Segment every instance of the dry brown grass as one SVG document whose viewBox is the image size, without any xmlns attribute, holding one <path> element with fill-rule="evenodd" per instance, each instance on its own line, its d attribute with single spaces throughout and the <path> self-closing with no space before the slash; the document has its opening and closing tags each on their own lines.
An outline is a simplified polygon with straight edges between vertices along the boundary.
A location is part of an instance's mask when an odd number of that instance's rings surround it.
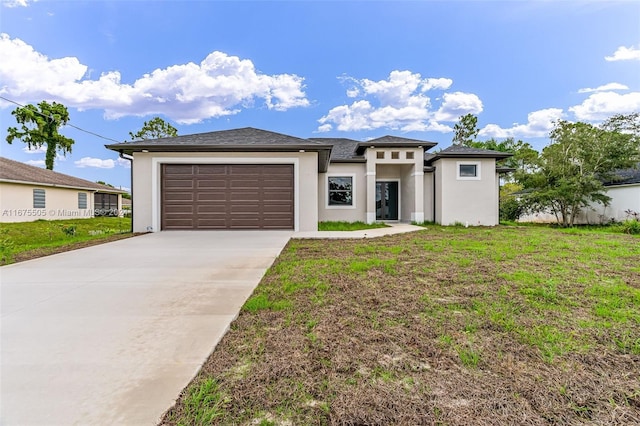
<svg viewBox="0 0 640 426">
<path fill-rule="evenodd" d="M 640 424 L 640 239 L 631 236 L 590 233 L 567 233 L 545 228 L 467 229 L 430 227 L 429 231 L 362 241 L 292 241 L 263 280 L 227 334 L 173 408 L 167 412 L 161 424 L 261 424 L 410 425 L 433 424 L 464 425 L 529 424 Z M 215 384 L 214 390 L 203 391 L 205 384 Z"/>
</svg>

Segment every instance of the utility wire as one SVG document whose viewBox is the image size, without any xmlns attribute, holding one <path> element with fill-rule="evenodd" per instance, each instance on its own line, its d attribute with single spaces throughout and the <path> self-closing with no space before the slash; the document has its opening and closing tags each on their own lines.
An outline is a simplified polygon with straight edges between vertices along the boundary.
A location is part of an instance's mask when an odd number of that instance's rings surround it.
<svg viewBox="0 0 640 426">
<path fill-rule="evenodd" d="M 107 137 L 103 136 L 94 132 L 89 131 L 76 126 L 72 124 L 67 123 L 65 125 L 94 136 L 110 141 L 117 143 L 123 142 Z M 0 99 L 19 106 L 23 108 L 26 106 L 0 95 Z M 36 113 L 48 119 L 54 118 L 46 115 L 39 111 L 33 111 Z"/>
</svg>

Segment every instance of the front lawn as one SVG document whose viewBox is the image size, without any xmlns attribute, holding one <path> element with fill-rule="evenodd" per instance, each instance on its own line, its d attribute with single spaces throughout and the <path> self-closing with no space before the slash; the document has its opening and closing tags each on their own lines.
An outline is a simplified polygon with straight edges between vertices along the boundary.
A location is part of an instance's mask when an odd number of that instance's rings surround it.
<svg viewBox="0 0 640 426">
<path fill-rule="evenodd" d="M 389 226 L 381 222 L 377 222 L 369 224 L 361 221 L 354 222 L 338 221 L 327 221 L 323 222 L 318 222 L 318 231 L 351 231 L 371 229 L 384 228 Z"/>
<path fill-rule="evenodd" d="M 32 222 L 10 223 L 0 223 L 0 265 L 26 260 L 110 240 L 128 237 L 132 235 L 130 231 L 131 223 L 131 218 L 109 217 L 98 217 L 86 219 L 54 220 L 53 221 L 41 220 Z"/>
<path fill-rule="evenodd" d="M 419 424 L 473 425 L 500 424 L 640 424 L 640 239 L 636 236 L 530 227 L 469 228 L 432 226 L 420 232 L 363 240 L 291 240 L 245 305 L 241 313 L 199 373 L 164 417 L 162 424 L 360 425 Z"/>
</svg>

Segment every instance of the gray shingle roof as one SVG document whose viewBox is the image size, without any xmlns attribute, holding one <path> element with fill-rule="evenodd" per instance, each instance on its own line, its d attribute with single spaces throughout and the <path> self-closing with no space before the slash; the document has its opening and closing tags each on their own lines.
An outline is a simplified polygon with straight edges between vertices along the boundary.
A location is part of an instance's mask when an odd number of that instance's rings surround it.
<svg viewBox="0 0 640 426">
<path fill-rule="evenodd" d="M 189 147 L 197 147 L 203 150 L 208 147 L 232 148 L 236 149 L 246 147 L 253 149 L 257 147 L 285 147 L 289 146 L 295 149 L 301 146 L 309 146 L 324 147 L 326 144 L 283 134 L 254 128 L 247 127 L 238 129 L 224 130 L 188 135 L 149 140 L 145 140 L 108 145 L 107 148 L 115 150 L 136 151 L 143 148 L 154 147 L 164 150 L 168 148 Z"/>
<path fill-rule="evenodd" d="M 2 157 L 0 157 L 0 182 L 4 182 L 21 183 L 48 186 L 65 187 L 95 191 L 117 193 L 123 193 L 127 192 L 118 189 L 61 173 L 33 166 L 13 160 Z"/>
<path fill-rule="evenodd" d="M 510 157 L 514 154 L 499 151 L 474 148 L 458 145 L 453 145 L 433 155 L 425 155 L 425 164 L 430 165 L 435 161 L 442 158 L 490 158 L 501 159 Z"/>
<path fill-rule="evenodd" d="M 367 147 L 372 147 L 420 147 L 420 146 L 427 150 L 437 145 L 437 143 L 428 141 L 408 138 L 387 135 L 364 142 L 360 142 L 356 151 L 359 155 L 363 154 Z"/>
<path fill-rule="evenodd" d="M 311 140 L 328 144 L 333 146 L 331 154 L 330 161 L 335 162 L 362 162 L 366 161 L 365 157 L 356 155 L 356 149 L 359 143 L 358 141 L 346 138 L 309 138 Z"/>
<path fill-rule="evenodd" d="M 331 145 L 310 140 L 295 137 L 279 133 L 248 127 L 237 129 L 225 130 L 166 138 L 128 142 L 106 145 L 106 148 L 131 155 L 134 152 L 146 151 L 151 152 L 246 152 L 252 151 L 287 152 L 302 150 L 318 152 L 318 165 L 319 171 L 324 172 L 327 168 L 331 149 Z"/>
<path fill-rule="evenodd" d="M 616 174 L 619 179 L 605 183 L 605 186 L 614 186 L 621 185 L 636 184 L 640 183 L 640 163 L 638 163 L 635 168 L 626 169 L 617 171 Z"/>
</svg>

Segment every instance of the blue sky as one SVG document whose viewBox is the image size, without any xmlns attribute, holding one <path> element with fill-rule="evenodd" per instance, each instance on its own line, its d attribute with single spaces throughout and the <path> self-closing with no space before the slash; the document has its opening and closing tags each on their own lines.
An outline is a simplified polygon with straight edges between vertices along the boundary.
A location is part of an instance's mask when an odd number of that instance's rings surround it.
<svg viewBox="0 0 640 426">
<path fill-rule="evenodd" d="M 0 95 L 23 104 L 44 100 L 61 102 L 69 108 L 72 125 L 121 142 L 146 121 L 158 115 L 186 134 L 251 126 L 301 137 L 343 137 L 364 140 L 390 134 L 438 142 L 441 149 L 451 145 L 452 128 L 460 114 L 478 114 L 481 139 L 513 137 L 532 143 L 538 150 L 545 146 L 554 119 L 596 123 L 614 114 L 640 111 L 640 2 L 555 1 L 325 2 L 63 1 L 0 0 Z M 129 165 L 103 146 L 111 142 L 66 126 L 61 132 L 76 141 L 72 153 L 56 161 L 55 170 L 94 181 L 99 180 L 129 188 Z M 25 152 L 23 142 L 5 143 L 7 128 L 16 124 L 11 112 L 16 105 L 0 101 L 0 155 L 37 165 L 43 164 L 44 152 Z"/>
</svg>

